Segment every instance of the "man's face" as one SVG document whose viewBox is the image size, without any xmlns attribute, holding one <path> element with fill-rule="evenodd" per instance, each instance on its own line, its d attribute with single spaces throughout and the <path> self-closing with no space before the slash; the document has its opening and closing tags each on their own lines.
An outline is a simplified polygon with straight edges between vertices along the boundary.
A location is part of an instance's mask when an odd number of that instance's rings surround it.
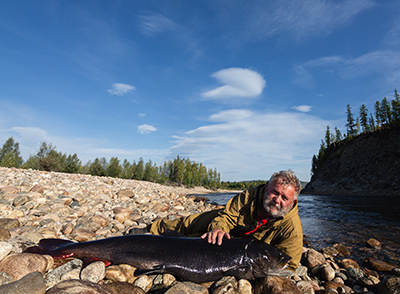
<svg viewBox="0 0 400 294">
<path fill-rule="evenodd" d="M 267 184 L 267 188 L 264 197 L 263 205 L 265 210 L 269 216 L 274 218 L 283 216 L 290 211 L 293 206 L 294 201 L 296 192 L 294 186 L 284 186 L 280 184 L 280 180 L 279 179 Z"/>
</svg>

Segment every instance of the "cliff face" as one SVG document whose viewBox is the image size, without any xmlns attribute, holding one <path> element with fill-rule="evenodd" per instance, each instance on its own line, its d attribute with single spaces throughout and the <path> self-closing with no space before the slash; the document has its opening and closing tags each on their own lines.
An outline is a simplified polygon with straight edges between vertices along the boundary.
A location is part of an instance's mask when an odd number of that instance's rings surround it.
<svg viewBox="0 0 400 294">
<path fill-rule="evenodd" d="M 379 130 L 361 135 L 341 147 L 333 148 L 327 158 L 312 177 L 311 180 L 301 192 L 303 194 L 328 195 L 333 195 L 400 196 L 400 127 L 392 127 L 388 129 Z"/>
</svg>

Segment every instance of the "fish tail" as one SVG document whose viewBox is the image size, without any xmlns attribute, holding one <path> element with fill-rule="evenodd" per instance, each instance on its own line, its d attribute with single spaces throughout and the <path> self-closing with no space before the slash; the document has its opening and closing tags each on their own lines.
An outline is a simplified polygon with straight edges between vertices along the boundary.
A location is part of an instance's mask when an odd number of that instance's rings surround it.
<svg viewBox="0 0 400 294">
<path fill-rule="evenodd" d="M 75 243 L 73 242 L 68 240 L 60 239 L 54 239 L 48 238 L 50 239 L 44 239 L 40 240 L 37 246 L 33 246 L 26 249 L 25 252 L 44 255 L 50 255 L 54 258 L 63 258 L 70 257 L 74 254 L 70 253 L 67 253 L 63 252 L 64 247 L 68 245 Z"/>
</svg>

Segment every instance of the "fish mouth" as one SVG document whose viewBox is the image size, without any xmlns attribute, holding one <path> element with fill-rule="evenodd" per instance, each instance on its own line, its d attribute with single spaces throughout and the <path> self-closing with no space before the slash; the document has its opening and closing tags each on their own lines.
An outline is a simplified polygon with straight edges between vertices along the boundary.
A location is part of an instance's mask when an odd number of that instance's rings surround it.
<svg viewBox="0 0 400 294">
<path fill-rule="evenodd" d="M 279 262 L 278 264 L 279 264 L 281 269 L 283 269 L 283 270 L 288 268 L 289 266 L 289 264 L 292 259 L 291 257 L 287 256 L 283 256 Z"/>
</svg>

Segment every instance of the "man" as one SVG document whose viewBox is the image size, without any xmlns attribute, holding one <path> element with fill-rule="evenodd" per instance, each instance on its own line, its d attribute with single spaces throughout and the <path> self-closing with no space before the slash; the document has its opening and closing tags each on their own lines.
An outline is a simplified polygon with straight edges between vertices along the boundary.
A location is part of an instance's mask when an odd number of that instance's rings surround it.
<svg viewBox="0 0 400 294">
<path fill-rule="evenodd" d="M 224 238 L 229 239 L 233 236 L 238 237 L 253 237 L 276 247 L 281 250 L 292 258 L 288 268 L 294 271 L 297 267 L 301 259 L 303 240 L 302 225 L 298 214 L 297 197 L 300 191 L 300 182 L 291 170 L 274 173 L 268 182 L 255 188 L 251 188 L 235 196 L 228 201 L 225 208 L 188 216 L 170 221 L 158 220 L 148 227 L 148 231 L 153 234 L 161 234 L 167 229 L 177 231 L 188 236 L 205 238 L 210 243 L 221 245 Z"/>
</svg>

